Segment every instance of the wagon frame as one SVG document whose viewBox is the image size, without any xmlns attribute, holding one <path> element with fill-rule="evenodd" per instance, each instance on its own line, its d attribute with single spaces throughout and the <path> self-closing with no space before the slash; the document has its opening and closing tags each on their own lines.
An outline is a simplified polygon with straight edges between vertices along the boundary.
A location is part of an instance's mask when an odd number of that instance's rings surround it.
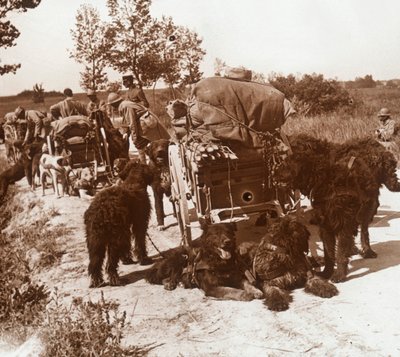
<svg viewBox="0 0 400 357">
<path fill-rule="evenodd" d="M 189 149 L 187 141 L 180 141 L 169 146 L 169 161 L 171 180 L 171 201 L 173 202 L 184 245 L 190 246 L 192 239 L 191 230 L 193 222 L 198 221 L 210 224 L 236 222 L 247 220 L 253 215 L 260 216 L 264 214 L 270 217 L 281 217 L 298 206 L 298 193 L 284 192 L 285 200 L 278 199 L 279 194 L 276 188 L 268 181 L 271 177 L 271 169 L 265 161 L 256 156 L 252 159 L 240 160 L 227 159 L 202 165 L 195 162 L 193 155 L 193 151 Z"/>
</svg>

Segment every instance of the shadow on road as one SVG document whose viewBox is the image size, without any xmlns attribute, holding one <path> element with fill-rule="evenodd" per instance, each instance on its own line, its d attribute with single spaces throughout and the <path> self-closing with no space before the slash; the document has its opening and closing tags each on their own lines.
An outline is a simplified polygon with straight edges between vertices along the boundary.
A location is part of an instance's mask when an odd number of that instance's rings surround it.
<svg viewBox="0 0 400 357">
<path fill-rule="evenodd" d="M 351 267 L 349 270 L 349 274 L 353 273 L 351 276 L 348 276 L 347 280 L 349 280 L 362 277 L 372 273 L 396 266 L 400 264 L 400 240 L 388 241 L 379 243 L 372 245 L 372 249 L 379 255 L 376 259 L 364 259 L 360 257 L 356 258 L 351 261 Z M 360 273 L 354 273 L 360 271 Z"/>
</svg>

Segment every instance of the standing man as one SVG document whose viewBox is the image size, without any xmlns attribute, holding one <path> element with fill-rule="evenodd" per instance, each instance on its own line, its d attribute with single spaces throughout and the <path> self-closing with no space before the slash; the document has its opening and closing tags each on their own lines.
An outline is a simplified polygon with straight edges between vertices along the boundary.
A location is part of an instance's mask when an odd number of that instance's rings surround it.
<svg viewBox="0 0 400 357">
<path fill-rule="evenodd" d="M 145 133 L 141 122 L 140 117 L 147 112 L 145 107 L 129 100 L 124 100 L 119 94 L 111 92 L 108 97 L 108 104 L 117 109 L 122 117 L 121 130 L 124 138 L 127 142 L 129 148 L 129 134 L 131 134 L 132 141 L 138 151 L 140 161 L 145 164 L 147 163 L 145 152 L 145 148 L 150 141 L 161 139 L 169 139 L 169 133 L 156 121 L 154 126 L 146 127 Z"/>
<path fill-rule="evenodd" d="M 391 116 L 390 112 L 388 108 L 383 108 L 379 111 L 378 115 L 381 125 L 375 132 L 376 136 L 377 136 L 378 140 L 386 142 L 391 141 L 392 141 L 395 130 L 395 120 L 392 119 Z"/>
<path fill-rule="evenodd" d="M 18 106 L 15 111 L 15 116 L 17 120 L 26 120 L 27 124 L 27 128 L 23 144 L 28 144 L 32 142 L 36 139 L 39 138 L 43 139 L 45 136 L 45 132 L 43 120 L 46 118 L 46 115 L 39 111 L 33 110 L 26 110 L 22 107 Z"/>
<path fill-rule="evenodd" d="M 142 88 L 136 86 L 132 75 L 126 75 L 122 77 L 124 87 L 128 88 L 126 95 L 126 99 L 144 106 L 144 107 L 148 108 L 149 104 L 145 95 L 142 89 Z"/>
<path fill-rule="evenodd" d="M 50 111 L 52 115 L 55 120 L 75 115 L 80 115 L 87 116 L 88 114 L 85 105 L 78 101 L 73 98 L 73 91 L 69 88 L 65 88 L 64 93 L 65 99 L 55 104 L 50 107 Z"/>
<path fill-rule="evenodd" d="M 99 100 L 95 91 L 91 89 L 90 88 L 87 92 L 87 96 L 89 99 L 91 101 L 87 104 L 86 109 L 89 116 L 90 116 L 90 113 L 94 111 L 99 110 L 105 111 L 105 103 L 102 99 L 101 101 Z"/>
</svg>

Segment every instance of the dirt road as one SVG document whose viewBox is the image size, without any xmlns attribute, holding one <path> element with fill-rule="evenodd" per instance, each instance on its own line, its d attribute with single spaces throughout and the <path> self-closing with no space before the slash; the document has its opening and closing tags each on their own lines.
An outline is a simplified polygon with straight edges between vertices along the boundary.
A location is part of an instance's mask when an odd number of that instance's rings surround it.
<svg viewBox="0 0 400 357">
<path fill-rule="evenodd" d="M 59 199 L 50 194 L 42 198 L 39 188 L 34 194 L 29 189 L 24 179 L 20 184 L 22 192 L 16 197 L 22 201 L 24 207 L 32 207 L 31 202 L 44 201 L 41 209 L 38 204 L 30 211 L 23 212 L 13 219 L 9 229 L 21 224 L 31 224 L 45 211 L 57 209 L 60 214 L 52 219 L 51 224 L 65 223 L 74 230 L 69 236 L 59 238 L 66 252 L 60 264 L 45 272 L 38 273 L 36 277 L 52 289 L 58 288 L 59 294 L 68 305 L 73 297 L 97 300 L 102 290 L 106 299 L 118 300 L 122 310 L 126 310 L 130 326 L 126 328 L 126 344 L 151 344 L 155 346 L 148 355 L 155 357 L 247 356 L 400 356 L 400 195 L 382 189 L 380 209 L 370 228 L 372 248 L 378 253 L 378 258 L 365 260 L 358 256 L 352 258 L 348 281 L 337 285 L 340 295 L 331 299 L 323 299 L 309 295 L 300 290 L 293 292 L 294 301 L 288 311 L 277 313 L 269 311 L 260 300 L 248 302 L 220 301 L 204 297 L 202 291 L 178 289 L 171 292 L 145 282 L 142 277 L 147 267 L 133 265 L 120 267 L 120 273 L 128 282 L 127 286 L 96 289 L 88 289 L 89 282 L 86 270 L 88 262 L 83 225 L 83 213 L 89 203 L 76 197 L 66 197 Z M 177 246 L 180 241 L 180 234 L 172 216 L 167 217 L 168 230 L 160 232 L 155 227 L 155 218 L 153 213 L 149 235 L 161 251 Z M 251 238 L 260 233 L 261 227 L 253 227 L 240 232 L 242 237 Z M 33 347 L 26 347 L 13 356 L 27 356 L 26 351 Z M 150 255 L 156 255 L 154 248 L 149 244 Z M 166 200 L 167 212 L 172 211 Z"/>
</svg>

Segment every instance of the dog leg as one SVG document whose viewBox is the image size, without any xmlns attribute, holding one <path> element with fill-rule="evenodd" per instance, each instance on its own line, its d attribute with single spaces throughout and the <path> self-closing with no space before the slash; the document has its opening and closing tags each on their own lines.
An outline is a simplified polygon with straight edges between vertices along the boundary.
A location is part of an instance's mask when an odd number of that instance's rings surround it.
<svg viewBox="0 0 400 357">
<path fill-rule="evenodd" d="M 246 292 L 250 294 L 256 299 L 261 299 L 264 297 L 264 293 L 260 290 L 254 286 L 248 281 L 245 278 L 242 282 L 243 288 Z"/>
<path fill-rule="evenodd" d="M 228 287 L 214 286 L 212 287 L 207 287 L 204 291 L 206 296 L 214 297 L 220 299 L 225 300 L 246 301 L 250 301 L 254 299 L 253 294 L 240 289 Z"/>
<path fill-rule="evenodd" d="M 154 198 L 154 203 L 158 227 L 159 230 L 163 230 L 165 229 L 164 222 L 164 216 L 165 218 L 163 203 L 163 192 L 155 187 L 151 187 L 153 188 Z"/>
<path fill-rule="evenodd" d="M 109 282 L 111 286 L 117 286 L 121 285 L 121 281 L 117 270 L 120 256 L 120 247 L 116 246 L 113 245 L 115 244 L 109 244 L 107 251 L 107 259 L 106 270 L 109 278 Z"/>
<path fill-rule="evenodd" d="M 103 263 L 105 256 L 106 248 L 100 244 L 96 244 L 95 248 L 91 247 L 88 248 L 89 253 L 89 261 L 88 271 L 90 278 L 90 288 L 94 288 L 102 286 L 104 283 L 102 272 Z"/>
<path fill-rule="evenodd" d="M 139 225 L 133 225 L 132 228 L 132 232 L 134 236 L 135 244 L 135 252 L 137 256 L 140 265 L 149 265 L 153 263 L 153 260 L 147 256 L 146 242 L 146 238 L 147 226 L 143 227 Z"/>
<path fill-rule="evenodd" d="M 128 236 L 129 234 L 129 239 L 127 239 L 124 250 L 122 251 L 123 253 L 122 257 L 120 259 L 123 265 L 128 265 L 135 264 L 135 263 L 132 256 L 132 246 L 131 231 L 129 230 Z"/>
<path fill-rule="evenodd" d="M 348 268 L 348 264 L 349 260 L 347 254 L 346 254 L 351 248 L 354 238 L 351 234 L 346 234 L 345 232 L 341 232 L 338 236 L 337 243 L 337 247 L 336 262 L 337 268 L 332 277 L 331 280 L 336 283 L 344 281 L 346 279 Z"/>
<path fill-rule="evenodd" d="M 292 297 L 288 291 L 279 288 L 275 286 L 271 286 L 267 283 L 263 283 L 263 290 L 265 298 L 264 304 L 267 306 L 269 310 L 276 311 L 283 311 L 288 309 L 289 305 L 292 300 Z"/>
<path fill-rule="evenodd" d="M 334 296 L 338 295 L 339 292 L 337 288 L 332 284 L 328 281 L 320 278 L 318 277 L 315 277 L 308 279 L 305 285 L 305 292 L 324 298 L 330 298 Z"/>
<path fill-rule="evenodd" d="M 323 243 L 324 253 L 324 258 L 325 264 L 323 272 L 318 272 L 317 274 L 322 277 L 328 279 L 332 276 L 334 270 L 335 260 L 335 237 L 333 233 L 329 232 L 324 228 L 320 226 L 320 236 Z"/>
</svg>

